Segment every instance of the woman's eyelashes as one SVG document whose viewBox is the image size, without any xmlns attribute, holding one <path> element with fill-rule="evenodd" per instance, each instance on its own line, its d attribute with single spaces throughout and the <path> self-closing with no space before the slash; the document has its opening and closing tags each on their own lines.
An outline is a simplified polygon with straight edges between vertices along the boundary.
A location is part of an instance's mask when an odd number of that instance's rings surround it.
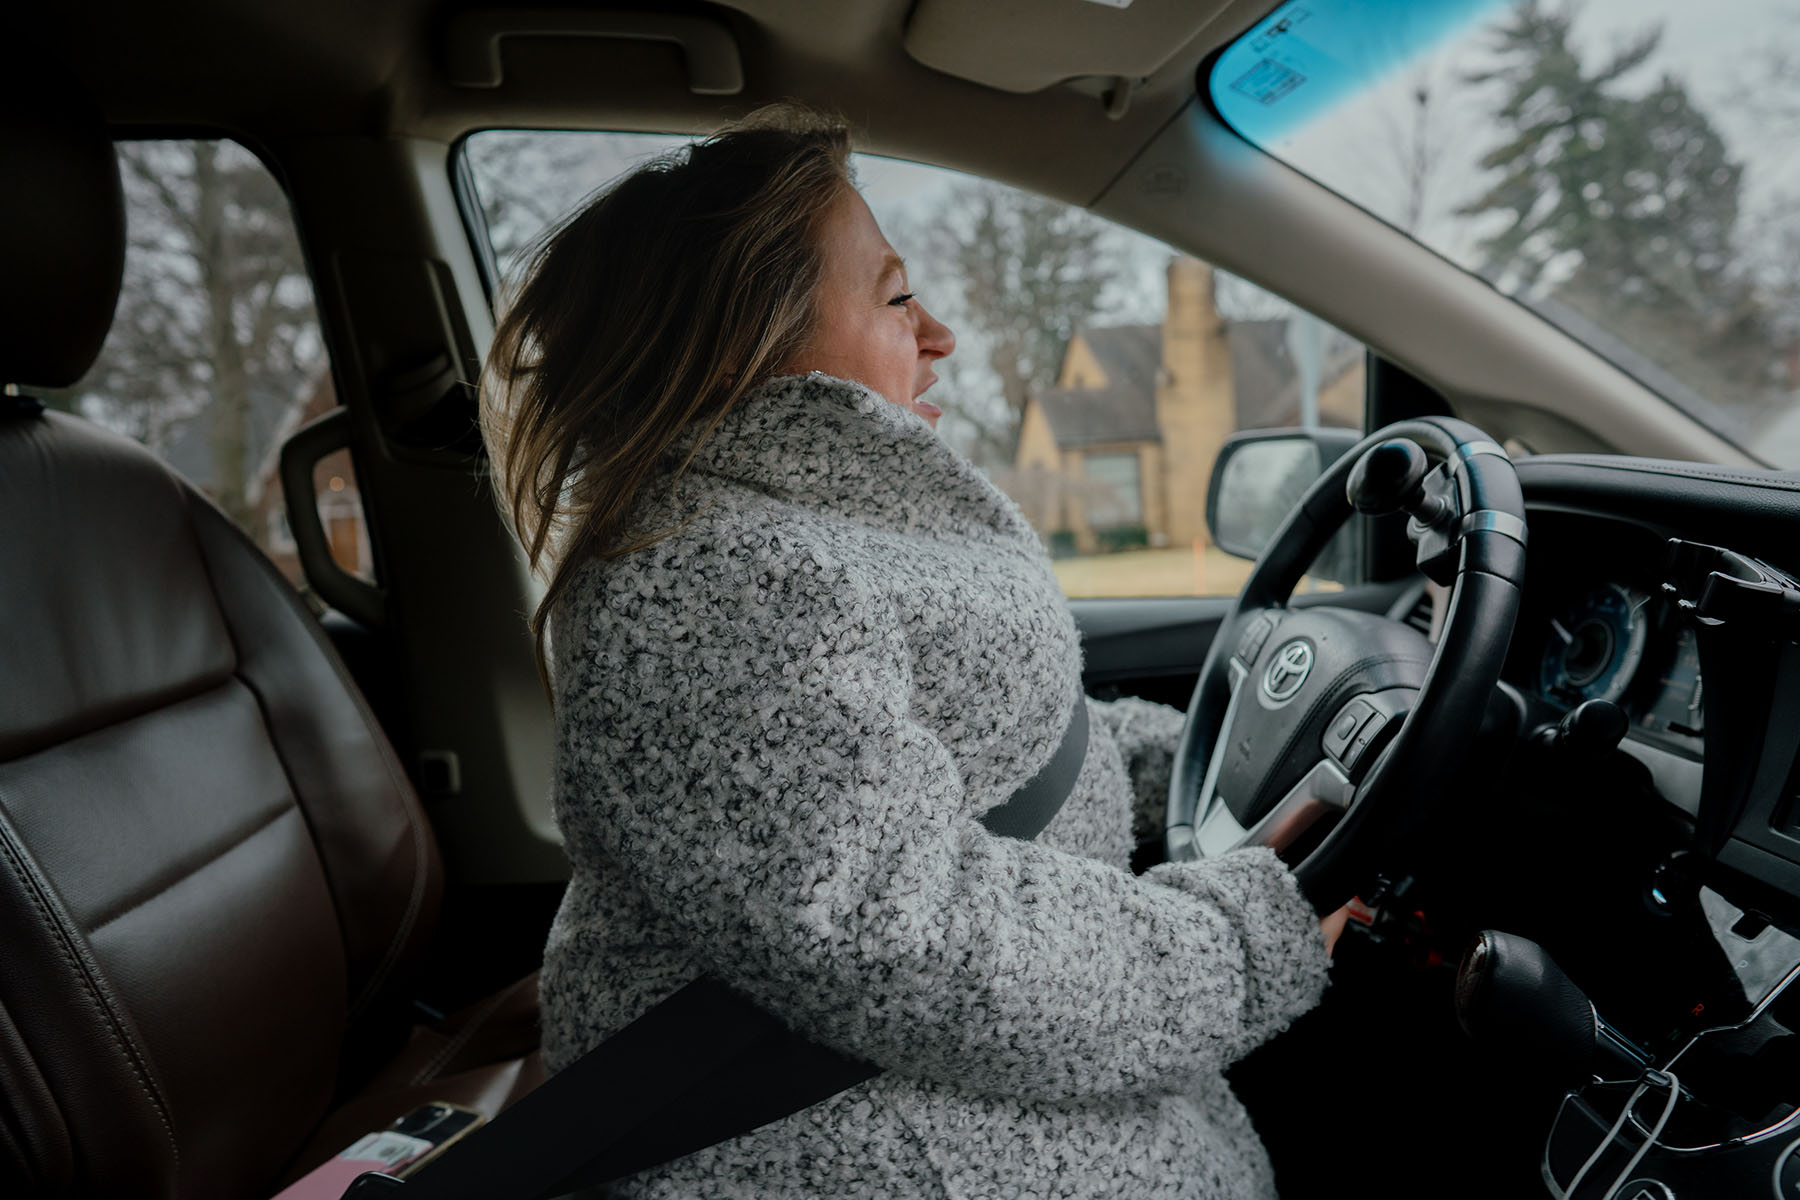
<svg viewBox="0 0 1800 1200">
<path fill-rule="evenodd" d="M 888 303 L 894 306 L 904 307 L 909 302 L 915 298 L 915 294 L 910 292 L 906 292 L 898 295 L 891 299 Z"/>
</svg>

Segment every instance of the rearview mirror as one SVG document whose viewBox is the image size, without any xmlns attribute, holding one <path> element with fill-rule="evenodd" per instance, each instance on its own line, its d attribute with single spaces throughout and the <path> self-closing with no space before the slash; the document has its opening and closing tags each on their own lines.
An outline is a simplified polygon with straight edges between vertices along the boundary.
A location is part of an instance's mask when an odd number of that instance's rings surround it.
<svg viewBox="0 0 1800 1200">
<path fill-rule="evenodd" d="M 1259 558 L 1284 520 L 1319 475 L 1361 439 L 1359 431 L 1331 428 L 1307 430 L 1255 430 L 1234 434 L 1223 443 L 1214 464 L 1207 497 L 1206 519 L 1214 544 L 1231 555 L 1253 560 Z M 1311 577 L 1351 584 L 1362 576 L 1362 521 L 1352 519 L 1334 537 L 1308 573 Z"/>
</svg>

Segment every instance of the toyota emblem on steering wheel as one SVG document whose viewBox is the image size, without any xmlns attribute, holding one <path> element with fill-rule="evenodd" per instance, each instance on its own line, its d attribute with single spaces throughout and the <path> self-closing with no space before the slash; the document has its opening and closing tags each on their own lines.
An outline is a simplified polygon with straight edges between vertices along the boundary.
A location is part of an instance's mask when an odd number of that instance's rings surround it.
<svg viewBox="0 0 1800 1200">
<path fill-rule="evenodd" d="M 1312 648 L 1305 640 L 1295 639 L 1280 647 L 1266 671 L 1262 683 L 1265 695 L 1272 700 L 1284 703 L 1297 693 L 1310 673 L 1314 660 Z"/>
</svg>

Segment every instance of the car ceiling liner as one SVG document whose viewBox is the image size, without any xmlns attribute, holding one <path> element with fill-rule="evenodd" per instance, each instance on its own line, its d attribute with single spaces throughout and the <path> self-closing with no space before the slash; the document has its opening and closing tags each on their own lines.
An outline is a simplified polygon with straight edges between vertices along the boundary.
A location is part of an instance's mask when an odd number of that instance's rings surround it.
<svg viewBox="0 0 1800 1200">
<path fill-rule="evenodd" d="M 1031 93 L 1076 77 L 1113 77 L 1127 82 L 1146 79 L 1170 61 L 1231 4 L 1226 0 L 1128 0 L 1127 7 L 1114 7 L 1118 0 L 1064 0 L 1048 5 L 1042 0 L 920 0 L 906 24 L 903 43 L 910 57 L 934 70 L 1007 92 Z M 1047 18 L 1046 8 L 1057 9 L 1053 19 Z"/>
<path fill-rule="evenodd" d="M 445 39 L 445 68 L 449 82 L 457 88 L 498 88 L 503 81 L 502 40 L 517 38 L 587 38 L 669 42 L 681 48 L 687 65 L 690 91 L 703 95 L 736 95 L 744 89 L 744 74 L 737 43 L 726 24 L 710 17 L 655 12 L 593 11 L 550 9 L 464 11 L 451 17 Z"/>
</svg>

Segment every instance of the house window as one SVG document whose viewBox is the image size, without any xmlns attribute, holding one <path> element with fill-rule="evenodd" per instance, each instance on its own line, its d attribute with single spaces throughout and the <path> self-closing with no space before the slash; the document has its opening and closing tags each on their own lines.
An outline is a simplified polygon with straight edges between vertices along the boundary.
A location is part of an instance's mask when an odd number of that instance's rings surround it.
<svg viewBox="0 0 1800 1200">
<path fill-rule="evenodd" d="M 1012 498 L 1050 548 L 1059 582 L 1071 597 L 1217 595 L 1238 592 L 1251 566 L 1212 545 L 1203 514 L 1212 464 L 1225 437 L 1243 428 L 1363 426 L 1363 349 L 1356 341 L 1285 302 L 1186 254 L 1075 207 L 977 177 L 860 154 L 853 161 L 858 185 L 888 238 L 907 260 L 910 286 L 957 333 L 958 349 L 935 368 L 941 380 L 930 397 L 945 410 L 937 432 Z M 535 236 L 595 188 L 691 138 L 669 135 L 494 130 L 475 133 L 464 142 L 475 194 L 504 277 L 516 270 Z"/>
<path fill-rule="evenodd" d="M 239 525 L 296 587 L 304 586 L 279 479 L 280 445 L 301 425 L 338 406 L 310 284 L 286 196 L 262 163 L 240 145 L 226 140 L 179 139 L 119 143 L 117 150 L 127 209 L 128 249 L 119 302 L 106 343 L 94 366 L 75 386 L 46 394 L 46 401 L 134 438 L 162 457 Z M 334 553 L 344 568 L 372 580 L 367 530 L 348 450 L 321 462 L 320 501 L 331 540 Z M 330 490 L 322 475 L 338 480 Z"/>
<path fill-rule="evenodd" d="M 1109 530 L 1142 525 L 1143 515 L 1139 459 L 1136 453 L 1089 455 L 1085 461 L 1085 477 L 1089 485 L 1086 506 L 1087 523 L 1096 530 Z"/>
</svg>

